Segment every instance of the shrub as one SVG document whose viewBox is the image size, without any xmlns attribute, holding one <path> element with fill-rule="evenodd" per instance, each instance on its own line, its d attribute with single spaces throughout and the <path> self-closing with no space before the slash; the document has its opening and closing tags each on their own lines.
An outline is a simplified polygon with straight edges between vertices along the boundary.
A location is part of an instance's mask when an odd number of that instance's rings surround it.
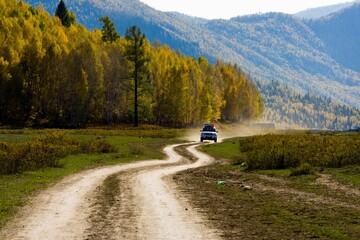
<svg viewBox="0 0 360 240">
<path fill-rule="evenodd" d="M 115 147 L 102 138 L 98 138 L 94 140 L 90 140 L 89 142 L 83 142 L 81 145 L 81 149 L 83 153 L 106 153 L 115 152 Z"/>
<path fill-rule="evenodd" d="M 12 174 L 19 173 L 30 170 L 35 170 L 47 167 L 59 167 L 60 163 L 59 160 L 70 154 L 87 153 L 104 153 L 115 152 L 115 147 L 109 143 L 104 139 L 97 139 L 85 142 L 81 142 L 78 140 L 66 138 L 64 133 L 58 132 L 54 132 L 38 138 L 30 142 L 20 143 L 4 143 L 0 142 L 0 174 Z"/>
<path fill-rule="evenodd" d="M 311 165 L 307 163 L 305 163 L 296 168 L 291 169 L 290 176 L 296 176 L 312 174 L 313 173 L 313 169 Z"/>
<path fill-rule="evenodd" d="M 238 161 L 245 160 L 250 170 L 261 169 L 280 169 L 295 168 L 305 163 L 307 163 L 315 167 L 342 167 L 348 165 L 360 165 L 360 135 L 334 135 L 298 134 L 284 134 L 280 135 L 268 134 L 270 135 L 247 137 L 239 139 L 239 154 Z"/>
<path fill-rule="evenodd" d="M 133 145 L 129 145 L 129 153 L 133 155 L 144 155 L 145 151 L 145 148 L 142 146 L 131 144 Z"/>
</svg>

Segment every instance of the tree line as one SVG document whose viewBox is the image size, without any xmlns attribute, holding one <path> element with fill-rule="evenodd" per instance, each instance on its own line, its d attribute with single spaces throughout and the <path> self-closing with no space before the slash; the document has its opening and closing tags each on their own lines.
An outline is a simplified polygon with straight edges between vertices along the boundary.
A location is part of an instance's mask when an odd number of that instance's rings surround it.
<svg viewBox="0 0 360 240">
<path fill-rule="evenodd" d="M 36 8 L 15 0 L 0 0 L 0 124 L 10 124 L 34 126 L 65 127 L 80 127 L 93 124 L 131 123 L 137 115 L 138 122 L 174 126 L 185 126 L 214 121 L 238 122 L 259 118 L 263 110 L 261 96 L 256 86 L 236 65 L 219 61 L 214 65 L 209 64 L 206 58 L 193 59 L 156 42 L 150 43 L 136 26 L 129 27 L 126 37 L 118 36 L 110 19 L 106 17 L 100 19 L 104 26 L 102 30 L 89 31 L 81 25 L 76 24 L 76 16 L 72 13 L 64 13 L 62 9 L 57 9 L 65 19 L 58 14 L 51 16 L 40 7 Z M 141 38 L 140 58 L 131 50 L 135 43 L 136 36 Z"/>
<path fill-rule="evenodd" d="M 297 93 L 276 81 L 265 83 L 260 81 L 257 83 L 262 92 L 265 109 L 263 116 L 264 120 L 277 123 L 279 125 L 295 128 L 299 127 L 302 128 L 325 129 L 336 130 L 334 131 L 342 130 L 357 129 L 360 125 L 360 110 L 356 108 L 337 103 L 328 98 L 321 97 L 309 92 L 302 94 Z"/>
</svg>

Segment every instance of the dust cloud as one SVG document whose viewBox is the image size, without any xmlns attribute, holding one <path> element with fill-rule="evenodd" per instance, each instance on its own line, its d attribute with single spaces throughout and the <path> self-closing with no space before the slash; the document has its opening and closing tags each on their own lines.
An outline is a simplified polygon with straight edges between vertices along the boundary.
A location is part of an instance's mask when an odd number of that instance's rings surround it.
<svg viewBox="0 0 360 240">
<path fill-rule="evenodd" d="M 242 137 L 258 135 L 262 135 L 275 132 L 275 126 L 273 125 L 247 123 L 249 124 L 214 124 L 218 132 L 218 140 L 221 141 L 224 139 L 238 137 Z M 187 129 L 186 133 L 181 139 L 185 141 L 194 142 L 200 142 L 200 130 L 203 128 L 200 126 L 196 128 Z"/>
</svg>

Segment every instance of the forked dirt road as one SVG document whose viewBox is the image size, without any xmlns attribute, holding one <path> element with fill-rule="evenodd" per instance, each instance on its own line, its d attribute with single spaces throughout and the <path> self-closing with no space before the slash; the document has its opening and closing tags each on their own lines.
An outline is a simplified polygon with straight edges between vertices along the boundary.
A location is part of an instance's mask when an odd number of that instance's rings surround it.
<svg viewBox="0 0 360 240">
<path fill-rule="evenodd" d="M 178 144 L 164 148 L 165 153 L 169 156 L 167 160 L 158 160 L 139 162 L 130 164 L 113 166 L 90 170 L 70 176 L 39 194 L 31 200 L 30 204 L 22 209 L 20 215 L 8 224 L 0 233 L 0 239 L 57 239 L 190 239 L 219 239 L 220 232 L 213 228 L 200 213 L 191 207 L 180 193 L 176 191 L 176 187 L 169 176 L 176 172 L 209 164 L 213 161 L 209 156 L 199 152 L 195 149 L 197 145 L 189 145 L 188 150 L 199 159 L 193 164 L 174 151 Z M 111 195 L 101 200 L 101 192 L 107 188 L 105 182 L 110 178 L 115 179 L 116 185 L 109 191 Z"/>
</svg>

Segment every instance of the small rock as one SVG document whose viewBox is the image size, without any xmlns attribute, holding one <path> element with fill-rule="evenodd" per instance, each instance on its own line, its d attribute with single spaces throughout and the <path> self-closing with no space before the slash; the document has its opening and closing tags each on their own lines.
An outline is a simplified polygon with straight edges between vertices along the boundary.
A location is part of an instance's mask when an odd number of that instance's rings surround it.
<svg viewBox="0 0 360 240">
<path fill-rule="evenodd" d="M 244 162 L 239 166 L 243 167 L 247 167 L 247 163 L 245 162 Z"/>
<path fill-rule="evenodd" d="M 251 186 L 245 185 L 241 185 L 241 188 L 245 190 L 250 190 L 253 188 Z"/>
</svg>

